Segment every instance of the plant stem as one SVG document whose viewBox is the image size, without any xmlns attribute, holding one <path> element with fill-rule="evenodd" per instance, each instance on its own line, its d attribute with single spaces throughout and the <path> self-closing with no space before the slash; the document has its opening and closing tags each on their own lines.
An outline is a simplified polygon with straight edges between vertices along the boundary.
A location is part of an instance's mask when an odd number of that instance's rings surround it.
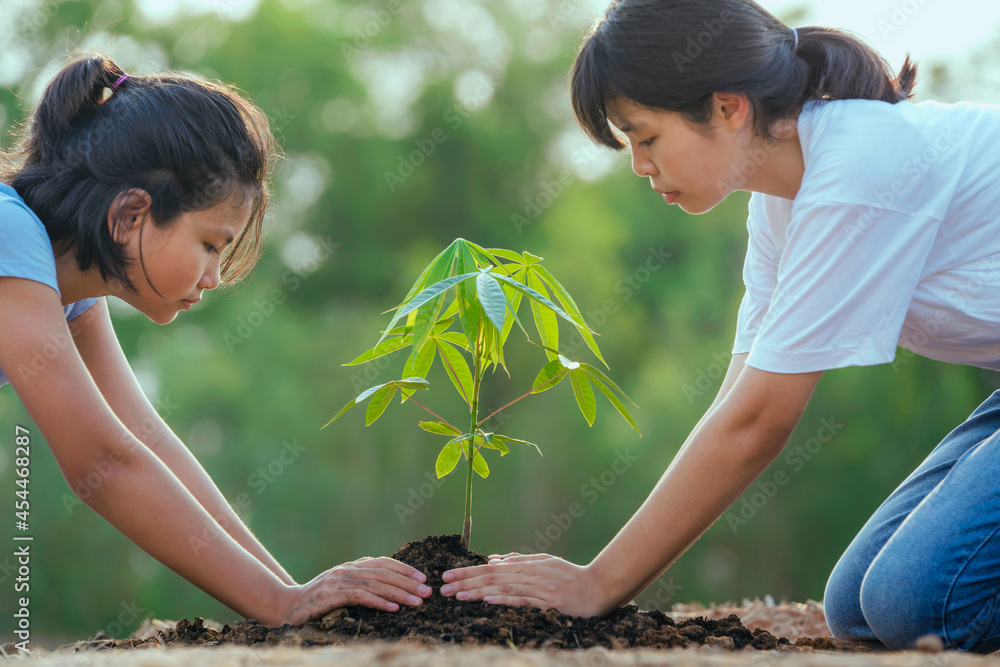
<svg viewBox="0 0 1000 667">
<path fill-rule="evenodd" d="M 457 428 L 452 425 L 444 419 L 431 410 L 414 399 L 412 397 L 413 394 L 407 394 L 401 389 L 400 391 L 407 399 L 425 410 L 431 414 L 435 417 L 441 422 L 457 430 Z"/>
<path fill-rule="evenodd" d="M 472 519 L 471 514 L 473 467 L 473 461 L 476 454 L 475 437 L 477 426 L 479 395 L 481 380 L 479 357 L 480 357 L 478 348 L 474 353 L 473 368 L 473 382 L 472 399 L 470 411 L 470 428 L 469 433 L 473 434 L 471 439 L 467 441 L 469 448 L 467 475 L 465 512 L 463 527 L 462 544 L 466 549 L 470 549 Z M 480 348 L 481 334 L 475 347 Z"/>
<path fill-rule="evenodd" d="M 479 426 L 486 422 L 495 415 L 531 394 L 541 390 L 544 387 L 559 381 L 569 370 L 564 370 L 559 373 L 537 387 L 531 389 L 515 399 L 506 404 L 478 422 L 476 426 Z"/>
</svg>

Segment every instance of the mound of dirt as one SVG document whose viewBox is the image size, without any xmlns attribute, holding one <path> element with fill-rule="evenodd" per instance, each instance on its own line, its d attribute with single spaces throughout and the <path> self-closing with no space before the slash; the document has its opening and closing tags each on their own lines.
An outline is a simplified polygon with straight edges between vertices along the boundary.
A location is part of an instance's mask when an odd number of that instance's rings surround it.
<svg viewBox="0 0 1000 667">
<path fill-rule="evenodd" d="M 794 643 L 758 627 L 750 631 L 735 613 L 723 618 L 694 617 L 678 622 L 658 610 L 643 612 L 633 605 L 617 608 L 604 617 L 588 618 L 567 616 L 554 609 L 518 608 L 455 600 L 436 593 L 417 607 L 403 607 L 393 614 L 362 607 L 344 607 L 301 626 L 268 627 L 251 620 L 221 627 L 196 616 L 193 622 L 184 619 L 145 638 L 118 640 L 98 634 L 88 641 L 110 649 L 184 645 L 207 646 L 232 645 L 259 646 L 306 646 L 333 645 L 368 640 L 384 640 L 423 644 L 492 645 L 525 648 L 583 649 L 593 647 L 612 649 L 651 648 L 680 648 L 704 645 L 733 650 L 826 650 L 868 652 L 869 648 L 829 637 L 799 637 Z M 443 583 L 440 575 L 450 568 L 487 563 L 487 557 L 462 548 L 459 535 L 433 536 L 406 544 L 392 556 L 424 572 L 436 592 Z"/>
</svg>

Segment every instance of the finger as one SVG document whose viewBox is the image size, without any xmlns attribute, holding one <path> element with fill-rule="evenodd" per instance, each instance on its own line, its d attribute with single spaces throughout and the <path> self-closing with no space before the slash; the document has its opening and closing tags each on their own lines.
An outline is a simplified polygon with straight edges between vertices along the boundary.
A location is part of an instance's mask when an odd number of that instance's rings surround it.
<svg viewBox="0 0 1000 667">
<path fill-rule="evenodd" d="M 353 580 L 383 583 L 404 591 L 411 595 L 415 595 L 424 598 L 429 597 L 434 592 L 431 587 L 401 573 L 382 567 L 371 566 L 366 563 L 349 569 L 344 569 L 334 573 L 335 577 L 341 578 L 345 581 Z"/>
<path fill-rule="evenodd" d="M 456 599 L 466 601 L 475 601 L 482 600 L 489 596 L 500 596 L 542 599 L 538 587 L 526 582 L 498 582 L 491 585 L 484 586 L 473 589 L 463 590 L 456 593 Z"/>
<path fill-rule="evenodd" d="M 479 565 L 453 569 L 445 571 L 442 575 L 443 581 L 447 583 L 464 580 L 469 578 L 481 576 L 488 573 L 495 572 L 497 568 L 502 567 L 502 564 L 494 565 Z"/>
<path fill-rule="evenodd" d="M 408 606 L 419 606 L 424 602 L 422 598 L 396 586 L 378 580 L 360 579 L 346 579 L 335 584 L 351 600 L 351 604 L 358 604 L 380 609 L 386 608 L 383 603 L 395 603 Z"/>
<path fill-rule="evenodd" d="M 420 582 L 424 582 L 428 579 L 425 574 L 409 565 L 388 557 L 381 557 L 377 558 L 368 558 L 362 562 L 355 561 L 356 567 L 373 568 L 383 568 L 394 571 Z"/>
<path fill-rule="evenodd" d="M 514 566 L 496 565 L 498 566 L 479 566 L 480 572 L 463 578 L 457 578 L 450 583 L 443 585 L 440 590 L 442 595 L 447 597 L 465 591 L 481 591 L 491 586 L 529 583 L 533 576 Z"/>
<path fill-rule="evenodd" d="M 502 557 L 502 560 L 494 560 L 491 556 L 490 564 L 497 563 L 509 564 L 514 563 L 529 562 L 554 558 L 550 555 L 546 554 L 532 554 L 526 555 L 516 554 Z"/>
</svg>

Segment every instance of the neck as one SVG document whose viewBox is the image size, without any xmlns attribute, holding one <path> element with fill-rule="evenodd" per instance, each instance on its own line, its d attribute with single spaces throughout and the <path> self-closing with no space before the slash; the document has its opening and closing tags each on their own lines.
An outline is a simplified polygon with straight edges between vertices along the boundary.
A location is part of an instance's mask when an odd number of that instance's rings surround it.
<svg viewBox="0 0 1000 667">
<path fill-rule="evenodd" d="M 762 154 L 767 155 L 757 172 L 747 179 L 743 189 L 792 200 L 795 199 L 800 188 L 805 169 L 804 160 L 796 123 L 791 123 L 784 128 L 784 135 L 775 133 L 779 139 L 778 143 L 758 141 L 747 155 L 747 159 L 751 159 L 751 155 L 758 156 Z"/>
<path fill-rule="evenodd" d="M 56 264 L 57 282 L 63 307 L 84 299 L 110 295 L 114 293 L 101 277 L 99 270 L 95 266 L 87 271 L 81 271 L 77 265 L 74 249 L 72 248 L 67 252 L 56 258 Z"/>
</svg>

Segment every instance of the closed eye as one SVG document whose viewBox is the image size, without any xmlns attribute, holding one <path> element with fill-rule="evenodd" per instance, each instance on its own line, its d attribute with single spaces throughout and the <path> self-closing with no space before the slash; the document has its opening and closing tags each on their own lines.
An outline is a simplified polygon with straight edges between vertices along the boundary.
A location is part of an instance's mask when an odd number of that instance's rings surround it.
<svg viewBox="0 0 1000 667">
<path fill-rule="evenodd" d="M 217 253 L 219 252 L 218 248 L 211 244 L 207 243 L 204 244 L 209 253 Z"/>
<path fill-rule="evenodd" d="M 640 142 L 639 143 L 640 146 L 649 146 L 652 144 L 656 137 L 652 137 L 648 139 Z"/>
</svg>

